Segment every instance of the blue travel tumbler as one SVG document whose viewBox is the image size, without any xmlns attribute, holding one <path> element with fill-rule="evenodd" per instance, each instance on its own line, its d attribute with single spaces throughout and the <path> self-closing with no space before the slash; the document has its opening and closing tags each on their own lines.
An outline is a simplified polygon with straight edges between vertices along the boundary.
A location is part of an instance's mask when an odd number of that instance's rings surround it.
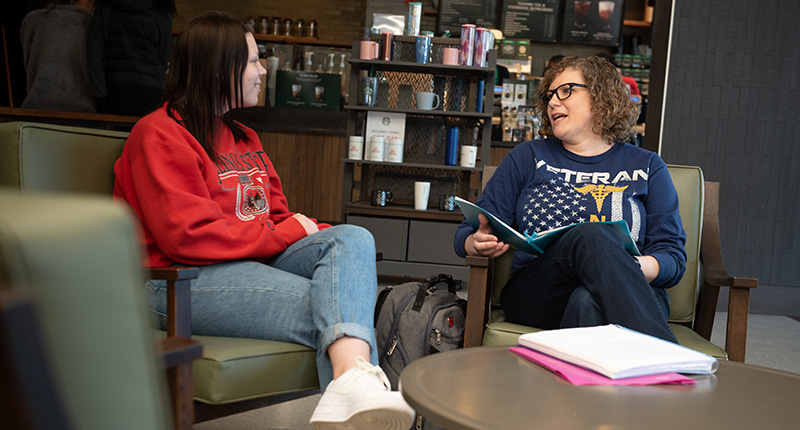
<svg viewBox="0 0 800 430">
<path fill-rule="evenodd" d="M 445 164 L 448 165 L 455 166 L 457 163 L 458 147 L 458 138 L 459 132 L 458 128 L 455 127 L 447 129 L 446 143 L 445 160 Z"/>
</svg>

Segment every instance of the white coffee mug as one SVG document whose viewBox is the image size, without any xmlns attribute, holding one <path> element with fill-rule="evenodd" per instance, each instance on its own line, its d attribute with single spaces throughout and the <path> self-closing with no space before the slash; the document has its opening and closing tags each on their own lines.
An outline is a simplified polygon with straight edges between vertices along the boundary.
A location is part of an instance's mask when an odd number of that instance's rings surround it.
<svg viewBox="0 0 800 430">
<path fill-rule="evenodd" d="M 348 158 L 354 160 L 361 160 L 363 156 L 364 140 L 364 136 L 351 136 L 349 139 L 349 143 Z"/>
<path fill-rule="evenodd" d="M 431 92 L 416 92 L 415 95 L 418 110 L 430 110 L 438 108 L 440 101 L 438 94 Z"/>
<path fill-rule="evenodd" d="M 403 160 L 404 142 L 402 139 L 390 139 L 388 148 L 387 157 L 387 162 L 402 163 Z"/>
<path fill-rule="evenodd" d="M 428 205 L 431 182 L 424 182 L 416 181 L 415 184 L 414 202 L 414 206 L 416 210 L 426 210 Z"/>
<path fill-rule="evenodd" d="M 475 167 L 477 154 L 477 146 L 467 145 L 461 146 L 460 155 L 460 166 L 465 167 Z"/>
<path fill-rule="evenodd" d="M 380 136 L 372 136 L 370 144 L 370 152 L 369 161 L 384 161 L 385 153 L 385 141 L 384 137 Z"/>
</svg>

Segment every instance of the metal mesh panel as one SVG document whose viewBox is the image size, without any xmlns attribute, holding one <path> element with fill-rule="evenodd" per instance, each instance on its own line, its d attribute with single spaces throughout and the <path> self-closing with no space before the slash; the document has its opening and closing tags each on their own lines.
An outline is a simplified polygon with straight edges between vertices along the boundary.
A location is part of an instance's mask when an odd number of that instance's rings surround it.
<svg viewBox="0 0 800 430">
<path fill-rule="evenodd" d="M 406 109 L 417 109 L 414 93 L 419 92 L 435 92 L 439 97 L 439 106 L 434 110 L 461 112 L 466 111 L 470 85 L 470 77 L 465 74 L 414 73 L 395 70 L 390 71 L 377 69 L 374 75 L 379 81 L 376 99 L 376 107 Z"/>
<path fill-rule="evenodd" d="M 396 38 L 393 43 L 393 61 L 402 62 L 416 62 L 416 41 L 398 41 Z M 449 47 L 459 48 L 458 44 L 450 45 L 437 43 L 433 43 L 431 52 L 430 63 L 435 64 L 442 64 L 444 48 Z"/>
<path fill-rule="evenodd" d="M 459 128 L 459 146 L 472 143 L 473 130 L 465 120 L 452 118 L 421 116 L 409 116 L 406 121 L 406 132 L 404 152 L 404 162 L 415 163 L 424 163 L 444 165 L 447 128 Z"/>
<path fill-rule="evenodd" d="M 395 200 L 414 200 L 414 181 L 426 181 L 431 183 L 430 197 L 444 194 L 449 195 L 458 194 L 458 187 L 462 172 L 455 170 L 445 170 L 430 168 L 399 166 L 371 165 L 368 174 L 368 179 L 372 190 L 380 189 L 393 191 Z"/>
</svg>

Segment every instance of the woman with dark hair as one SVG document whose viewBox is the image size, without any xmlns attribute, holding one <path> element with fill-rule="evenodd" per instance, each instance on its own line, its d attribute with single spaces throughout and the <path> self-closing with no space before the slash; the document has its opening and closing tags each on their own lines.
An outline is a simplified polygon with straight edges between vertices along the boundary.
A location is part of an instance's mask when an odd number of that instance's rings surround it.
<svg viewBox="0 0 800 430">
<path fill-rule="evenodd" d="M 176 13 L 175 0 L 97 0 L 96 6 L 87 41 L 89 71 L 93 93 L 99 112 L 126 115 L 143 115 L 158 107 L 162 99 L 172 42 L 172 20 Z"/>
<path fill-rule="evenodd" d="M 317 429 L 408 429 L 415 414 L 398 392 L 390 391 L 388 381 L 378 364 L 372 318 L 377 290 L 374 238 L 365 229 L 350 225 L 330 226 L 289 210 L 278 176 L 256 133 L 232 118 L 238 108 L 256 105 L 265 69 L 259 63 L 256 41 L 244 23 L 225 13 L 212 11 L 198 15 L 187 24 L 173 51 L 163 106 L 140 120 L 132 130 L 115 168 L 115 196 L 129 204 L 141 223 L 149 266 L 193 265 L 199 268 L 199 277 L 192 284 L 192 327 L 195 334 L 255 338 L 299 343 L 316 349 L 319 381 L 323 394 L 310 420 Z M 154 282 L 147 284 L 149 306 L 163 328 L 166 309 L 165 284 Z"/>
<path fill-rule="evenodd" d="M 541 120 L 541 133 L 549 138 L 521 143 L 505 157 L 476 203 L 507 223 L 530 235 L 561 226 L 582 223 L 566 233 L 541 255 L 536 256 L 519 251 L 515 252 L 510 279 L 502 291 L 500 300 L 508 321 L 545 329 L 600 325 L 613 323 L 675 342 L 675 338 L 668 326 L 669 302 L 666 290 L 682 278 L 686 263 L 685 237 L 678 209 L 678 197 L 664 161 L 656 154 L 626 143 L 636 133 L 634 128 L 638 112 L 617 69 L 606 60 L 596 57 L 566 57 L 547 70 L 537 92 L 536 114 Z M 500 256 L 510 245 L 498 241 L 484 217 L 478 229 L 474 229 L 465 221 L 456 232 L 454 243 L 458 255 Z M 631 256 L 610 227 L 593 221 L 611 221 L 625 220 L 642 256 Z"/>
<path fill-rule="evenodd" d="M 22 22 L 20 36 L 23 52 L 23 60 L 26 71 L 27 95 L 21 106 L 21 108 L 55 110 L 78 112 L 96 112 L 95 105 L 90 88 L 87 64 L 86 37 L 92 17 L 93 0 L 55 0 L 48 3 L 47 7 L 28 13 Z"/>
</svg>

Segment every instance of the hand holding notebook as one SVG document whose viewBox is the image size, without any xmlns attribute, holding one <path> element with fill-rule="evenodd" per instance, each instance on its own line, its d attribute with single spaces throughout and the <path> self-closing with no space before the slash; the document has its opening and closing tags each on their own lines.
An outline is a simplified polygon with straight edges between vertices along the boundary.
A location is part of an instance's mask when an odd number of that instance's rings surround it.
<svg viewBox="0 0 800 430">
<path fill-rule="evenodd" d="M 478 214 L 484 214 L 487 218 L 493 234 L 501 241 L 510 245 L 521 251 L 536 255 L 542 254 L 545 250 L 570 229 L 580 224 L 573 224 L 539 233 L 532 236 L 526 236 L 517 231 L 491 213 L 469 201 L 456 197 L 456 202 L 472 227 L 477 229 L 480 224 Z M 602 222 L 613 227 L 615 231 L 622 240 L 627 251 L 632 255 L 641 255 L 630 233 L 627 224 L 623 219 L 619 221 L 608 221 Z"/>
</svg>

